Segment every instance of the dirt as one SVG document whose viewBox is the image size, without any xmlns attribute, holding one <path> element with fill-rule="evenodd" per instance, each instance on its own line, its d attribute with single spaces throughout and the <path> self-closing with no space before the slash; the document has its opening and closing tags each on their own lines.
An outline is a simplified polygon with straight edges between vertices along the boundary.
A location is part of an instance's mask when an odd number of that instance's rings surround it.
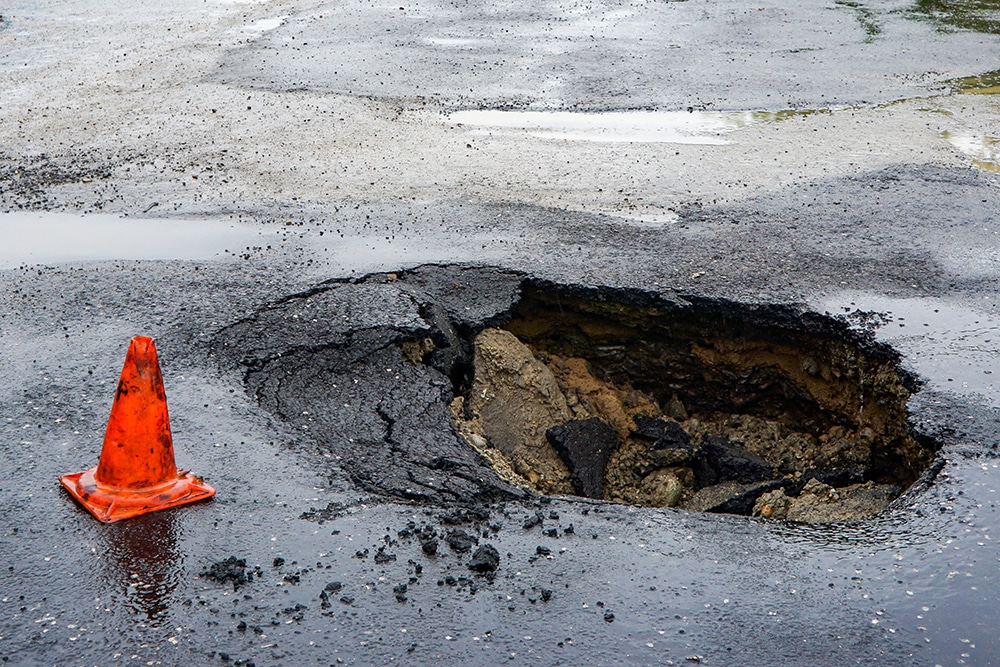
<svg viewBox="0 0 1000 667">
<path fill-rule="evenodd" d="M 363 489 L 412 501 L 478 504 L 523 496 L 525 489 L 545 495 L 578 495 L 625 503 L 750 514 L 759 495 L 779 489 L 796 499 L 810 478 L 839 489 L 869 482 L 905 490 L 933 460 L 935 443 L 911 437 L 905 403 L 918 384 L 899 367 L 897 354 L 837 320 L 788 307 L 727 302 L 674 302 L 650 293 L 511 280 L 499 296 L 469 312 L 454 292 L 471 277 L 452 271 L 440 285 L 432 281 L 376 275 L 354 283 L 334 283 L 278 302 L 227 328 L 214 340 L 213 349 L 245 370 L 248 391 L 264 407 L 312 437 Z M 395 314 L 361 333 L 350 329 L 351 316 L 360 311 Z M 883 509 L 883 495 L 869 494 L 857 517 Z M 359 398 L 385 391 L 391 398 L 367 405 Z M 428 552 L 436 552 L 443 535 L 422 540 Z M 281 342 L 260 334 L 271 326 L 283 332 Z M 342 510 L 314 511 L 319 521 Z"/>
<path fill-rule="evenodd" d="M 816 332 L 758 329 L 697 314 L 678 316 L 656 308 L 560 298 L 557 314 L 541 307 L 550 296 L 527 293 L 505 329 L 487 328 L 474 338 L 474 375 L 467 397 L 458 396 L 450 407 L 457 429 L 493 463 L 504 479 L 544 494 L 574 494 L 639 505 L 734 513 L 809 522 L 840 521 L 871 516 L 885 508 L 931 460 L 932 450 L 909 435 L 905 414 L 907 376 L 880 350 Z M 595 419 L 608 427 L 608 434 L 598 438 Z"/>
<path fill-rule="evenodd" d="M 761 517 L 806 522 L 829 522 L 855 519 L 887 506 L 899 493 L 899 488 L 893 485 L 877 484 L 871 481 L 839 488 L 835 488 L 811 478 L 802 489 L 798 497 L 789 497 L 782 488 L 765 493 L 758 498 L 753 507 L 753 515 Z"/>
<path fill-rule="evenodd" d="M 509 332 L 497 329 L 486 329 L 476 338 L 474 358 L 475 378 L 466 401 L 452 407 L 453 414 L 461 407 L 470 418 L 458 423 L 460 432 L 475 435 L 489 434 L 489 449 L 477 438 L 470 438 L 470 442 L 493 460 L 502 456 L 507 463 L 501 470 L 510 479 L 510 470 L 543 492 L 573 494 L 569 469 L 545 436 L 547 430 L 570 420 L 574 416 L 550 368 L 539 360 Z"/>
</svg>

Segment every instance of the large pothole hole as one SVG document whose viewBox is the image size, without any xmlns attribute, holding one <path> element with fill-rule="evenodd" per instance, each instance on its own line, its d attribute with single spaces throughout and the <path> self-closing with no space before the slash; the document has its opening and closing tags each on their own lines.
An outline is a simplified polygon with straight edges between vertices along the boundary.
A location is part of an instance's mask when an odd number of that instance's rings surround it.
<svg viewBox="0 0 1000 667">
<path fill-rule="evenodd" d="M 818 522 L 858 519 L 881 511 L 916 480 L 933 460 L 935 444 L 912 433 L 907 422 L 906 402 L 918 382 L 899 366 L 897 354 L 833 319 L 788 308 L 704 302 L 674 305 L 623 293 L 612 299 L 606 294 L 529 285 L 503 327 L 481 330 L 472 341 L 474 367 L 451 407 L 456 427 L 494 466 L 503 478 L 543 494 L 567 494 L 644 505 Z"/>
</svg>

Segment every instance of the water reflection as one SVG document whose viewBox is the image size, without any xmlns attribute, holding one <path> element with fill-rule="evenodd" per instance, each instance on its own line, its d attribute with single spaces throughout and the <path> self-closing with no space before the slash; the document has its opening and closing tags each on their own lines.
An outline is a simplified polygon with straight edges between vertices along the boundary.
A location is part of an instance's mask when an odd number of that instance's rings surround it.
<svg viewBox="0 0 1000 667">
<path fill-rule="evenodd" d="M 103 587 L 123 595 L 127 606 L 142 615 L 151 627 L 157 627 L 166 619 L 172 595 L 178 584 L 182 560 L 178 547 L 178 531 L 174 512 L 167 511 L 153 513 L 108 525 L 103 534 L 104 573 L 102 571 Z"/>
<path fill-rule="evenodd" d="M 448 115 L 448 122 L 472 128 L 507 131 L 522 131 L 537 138 L 603 142 L 643 142 L 720 145 L 728 143 L 722 135 L 750 124 L 756 120 L 751 112 L 663 111 L 621 111 L 590 113 L 578 112 L 538 111 L 465 110 Z"/>
<path fill-rule="evenodd" d="M 466 127 L 476 134 L 510 131 L 523 132 L 538 138 L 613 143 L 633 142 L 720 145 L 728 144 L 725 134 L 759 123 L 774 122 L 832 112 L 831 108 L 787 109 L 775 111 L 706 111 L 693 109 L 685 111 L 618 111 L 596 112 L 476 110 L 459 111 L 446 116 L 447 122 Z"/>
<path fill-rule="evenodd" d="M 120 259 L 152 260 L 187 259 L 208 259 L 226 254 L 254 241 L 259 242 L 262 230 L 222 220 L 196 220 L 121 218 L 110 215 L 83 215 L 71 213 L 31 211 L 0 213 L 0 235 L 5 240 L 0 246 L 0 269 L 13 268 L 23 263 L 28 264 Z"/>
<path fill-rule="evenodd" d="M 960 130 L 958 131 L 944 131 L 940 135 L 962 153 L 972 158 L 972 165 L 980 169 L 1000 173 L 1000 138 L 988 135 L 983 135 Z"/>
</svg>

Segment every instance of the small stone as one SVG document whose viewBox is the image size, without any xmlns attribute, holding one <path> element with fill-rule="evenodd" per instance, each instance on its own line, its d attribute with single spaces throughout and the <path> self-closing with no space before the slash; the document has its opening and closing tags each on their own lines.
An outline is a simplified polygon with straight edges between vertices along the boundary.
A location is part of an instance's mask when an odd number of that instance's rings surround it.
<svg viewBox="0 0 1000 667">
<path fill-rule="evenodd" d="M 752 515 L 764 518 L 770 518 L 778 520 L 787 518 L 788 511 L 793 499 L 788 497 L 785 493 L 784 489 L 778 489 L 762 494 L 755 503 L 752 511 Z"/>
<path fill-rule="evenodd" d="M 469 569 L 482 573 L 495 571 L 499 567 L 500 557 L 498 552 L 491 544 L 484 544 L 477 549 L 472 555 L 468 565 Z"/>
<path fill-rule="evenodd" d="M 782 480 L 772 480 L 762 483 L 743 484 L 736 482 L 725 482 L 701 489 L 681 505 L 685 509 L 697 511 L 747 515 L 751 514 L 757 500 L 761 495 L 782 486 Z"/>
<path fill-rule="evenodd" d="M 396 556 L 393 554 L 387 554 L 381 549 L 379 549 L 374 558 L 374 562 L 377 564 L 385 564 L 396 560 Z"/>
<path fill-rule="evenodd" d="M 603 498 L 603 482 L 606 466 L 611 455 L 618 446 L 618 437 L 614 430 L 600 418 L 594 417 L 584 420 L 573 420 L 546 430 L 546 437 L 565 462 L 570 471 L 572 485 L 577 494 L 585 497 L 596 498 Z"/>
<path fill-rule="evenodd" d="M 683 403 L 679 399 L 675 393 L 666 406 L 666 414 L 677 421 L 686 421 L 688 418 L 688 413 Z"/>
<path fill-rule="evenodd" d="M 787 509 L 784 516 L 777 516 L 777 512 L 772 512 L 772 518 L 783 518 L 793 521 L 814 522 L 830 522 L 852 520 L 870 516 L 884 509 L 900 493 L 896 486 L 866 482 L 837 489 L 811 478 L 804 486 L 798 498 L 768 498 L 765 504 L 773 504 L 777 501 L 787 502 Z M 760 509 L 763 516 L 763 504 Z"/>
<path fill-rule="evenodd" d="M 230 556 L 229 558 L 212 564 L 209 568 L 201 573 L 202 577 L 209 579 L 221 584 L 226 583 L 232 583 L 234 591 L 251 580 L 246 573 L 246 563 L 245 559 L 238 559 L 234 556 Z"/>
<path fill-rule="evenodd" d="M 644 505 L 655 507 L 673 507 L 677 505 L 683 492 L 683 487 L 679 479 L 671 471 L 661 469 L 652 472 L 643 479 L 639 489 Z"/>
<path fill-rule="evenodd" d="M 656 441 L 655 447 L 661 449 L 672 447 L 685 447 L 690 444 L 690 435 L 675 421 L 650 417 L 643 415 L 636 415 L 632 417 L 635 425 L 634 434 L 647 439 Z"/>
<path fill-rule="evenodd" d="M 801 493 L 812 495 L 819 497 L 828 497 L 833 488 L 831 485 L 821 482 L 814 478 L 810 478 L 803 487 Z"/>
<path fill-rule="evenodd" d="M 530 348 L 508 331 L 488 327 L 477 335 L 474 342 L 474 378 L 465 406 L 467 413 L 481 421 L 480 432 L 488 435 L 490 445 L 510 458 L 515 471 L 534 485 L 550 481 L 559 483 L 559 490 L 570 488 L 566 466 L 546 439 L 545 432 L 548 428 L 566 422 L 573 416 L 551 370 L 535 357 Z"/>
<path fill-rule="evenodd" d="M 696 462 L 692 465 L 699 487 L 711 486 L 722 482 L 757 483 L 775 479 L 776 473 L 760 456 L 725 438 L 717 436 L 709 436 L 704 439 L 699 449 Z"/>
<path fill-rule="evenodd" d="M 421 541 L 421 548 L 423 552 L 427 555 L 431 556 L 436 554 L 439 542 L 437 538 L 429 538 Z"/>
<path fill-rule="evenodd" d="M 470 551 L 473 547 L 479 543 L 478 538 L 461 530 L 453 530 L 447 535 L 446 540 L 450 548 L 457 552 L 462 553 Z"/>
</svg>

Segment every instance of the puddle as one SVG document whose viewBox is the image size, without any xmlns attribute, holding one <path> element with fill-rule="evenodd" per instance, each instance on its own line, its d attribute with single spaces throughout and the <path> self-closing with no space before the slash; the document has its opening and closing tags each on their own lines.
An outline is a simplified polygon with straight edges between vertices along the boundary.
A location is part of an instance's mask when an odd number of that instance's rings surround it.
<svg viewBox="0 0 1000 667">
<path fill-rule="evenodd" d="M 868 294 L 854 294 L 832 298 L 821 306 L 829 312 L 842 315 L 855 322 L 861 321 L 857 311 L 883 314 L 876 321 L 885 323 L 876 332 L 877 339 L 890 344 L 905 355 L 908 363 L 933 389 L 965 394 L 976 394 L 990 406 L 1000 406 L 1000 392 L 998 388 L 1000 369 L 995 367 L 995 351 L 1000 341 L 1000 318 L 932 299 L 896 299 Z"/>
<path fill-rule="evenodd" d="M 457 428 L 507 480 L 542 493 L 577 495 L 635 504 L 816 522 L 852 520 L 878 513 L 916 480 L 932 461 L 935 444 L 914 439 L 906 419 L 906 402 L 917 383 L 898 366 L 895 352 L 887 346 L 862 339 L 836 320 L 775 307 L 709 303 L 689 306 L 645 305 L 636 294 L 617 302 L 573 292 L 528 287 L 504 328 L 483 330 L 472 342 L 472 367 L 450 408 Z M 429 340 L 404 345 L 404 356 L 417 363 L 434 349 Z"/>
<path fill-rule="evenodd" d="M 252 34 L 261 35 L 266 32 L 277 29 L 283 25 L 288 17 L 288 15 L 282 15 L 277 17 L 265 19 L 261 19 L 241 29 L 243 32 Z"/>
<path fill-rule="evenodd" d="M 965 131 L 945 131 L 940 135 L 962 153 L 972 158 L 972 166 L 983 170 L 1000 173 L 1000 138 L 988 135 L 980 135 Z"/>
<path fill-rule="evenodd" d="M 488 134 L 494 131 L 521 131 L 538 138 L 613 143 L 664 143 L 710 145 L 724 145 L 730 143 L 725 135 L 751 125 L 833 112 L 835 108 L 797 110 L 716 112 L 695 110 L 691 111 L 620 111 L 592 113 L 588 112 L 471 110 L 452 113 L 447 116 L 447 122 L 470 127 L 476 134 Z"/>
<path fill-rule="evenodd" d="M 443 37 L 429 37 L 422 40 L 428 45 L 446 48 L 450 48 L 469 49 L 479 47 L 484 41 L 480 39 L 461 38 Z"/>
<path fill-rule="evenodd" d="M 466 110 L 448 115 L 448 122 L 470 127 L 481 133 L 488 133 L 493 130 L 521 131 L 538 138 L 598 142 L 640 142 L 715 145 L 726 144 L 725 134 L 746 126 L 758 120 L 753 112 L 657 111 L 641 111 L 594 113 L 479 110 Z"/>
<path fill-rule="evenodd" d="M 207 259 L 225 254 L 226 250 L 234 250 L 260 238 L 262 231 L 228 222 L 212 220 L 189 220 L 124 218 L 108 215 L 81 215 L 69 213 L 37 212 L 0 213 L 0 236 L 5 240 L 0 247 L 0 269 L 9 269 L 25 264 L 37 264 L 118 259 L 175 260 Z"/>
<path fill-rule="evenodd" d="M 415 235 L 392 232 L 384 235 L 353 236 L 341 237 L 333 233 L 322 236 L 314 234 L 303 235 L 301 243 L 317 256 L 322 258 L 323 271 L 333 270 L 359 274 L 390 270 L 401 265 L 431 264 L 450 261 L 454 257 L 474 253 L 482 261 L 498 260 L 503 257 L 507 247 L 520 242 L 516 235 L 496 232 L 451 235 L 450 239 L 420 237 Z"/>
<path fill-rule="evenodd" d="M 948 82 L 961 93 L 966 94 L 996 94 L 1000 93 L 1000 70 L 996 70 L 979 75 L 957 79 Z"/>
</svg>

